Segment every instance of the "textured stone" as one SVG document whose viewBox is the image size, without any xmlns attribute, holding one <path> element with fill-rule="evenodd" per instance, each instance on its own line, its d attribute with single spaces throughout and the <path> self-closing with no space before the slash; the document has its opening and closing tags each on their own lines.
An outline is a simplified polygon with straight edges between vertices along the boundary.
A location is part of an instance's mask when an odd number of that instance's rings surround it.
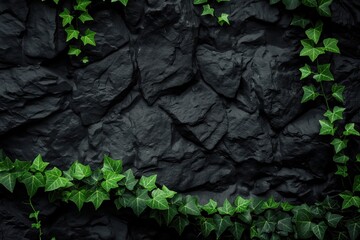
<svg viewBox="0 0 360 240">
<path fill-rule="evenodd" d="M 96 43 L 96 47 L 87 47 L 84 52 L 88 56 L 90 56 L 90 61 L 101 59 L 107 56 L 113 52 L 117 50 L 122 46 L 129 42 L 130 36 L 126 25 L 119 13 L 115 9 L 103 10 L 102 9 L 93 13 L 94 22 L 93 27 L 92 25 L 91 30 L 96 32 L 95 39 Z M 85 31 L 86 27 L 82 30 Z"/>
<path fill-rule="evenodd" d="M 221 52 L 217 52 L 208 48 L 204 46 L 200 46 L 197 50 L 196 54 L 201 74 L 206 82 L 218 93 L 226 97 L 231 98 L 235 97 L 241 81 L 242 67 L 242 59 L 239 55 L 235 55 L 232 51 Z"/>
<path fill-rule="evenodd" d="M 186 8 L 180 11 L 181 1 L 171 3 L 162 1 L 157 4 L 158 6 L 152 8 L 148 8 L 144 13 L 146 18 L 144 23 L 147 28 L 138 38 L 136 42 L 136 48 L 137 60 L 141 76 L 141 89 L 146 100 L 151 104 L 155 102 L 158 97 L 167 93 L 172 92 L 175 87 L 179 87 L 191 81 L 194 75 L 193 62 L 195 31 L 193 31 L 194 23 L 187 21 L 190 13 Z M 159 21 L 158 15 L 165 16 L 165 19 Z"/>
<path fill-rule="evenodd" d="M 97 32 L 95 37 L 97 46 L 84 46 L 82 56 L 88 55 L 90 61 L 87 65 L 80 62 L 80 58 L 66 56 L 68 44 L 80 44 L 73 40 L 67 44 L 58 14 L 64 6 L 69 7 L 71 1 L 66 1 L 59 7 L 50 1 L 43 3 L 33 0 L 1 0 L 0 5 L 0 145 L 11 158 L 31 160 L 40 153 L 46 160 L 63 169 L 76 160 L 98 167 L 105 153 L 123 161 L 125 169 L 132 168 L 137 176 L 157 174 L 159 183 L 184 194 L 197 195 L 203 204 L 212 198 L 222 203 L 225 198 L 232 200 L 238 195 L 245 197 L 273 197 L 297 203 L 313 203 L 327 194 L 338 192 L 338 184 L 333 174 L 336 168 L 332 160 L 332 147 L 327 136 L 319 136 L 319 119 L 324 118 L 325 104 L 321 99 L 307 104 L 299 104 L 303 93 L 299 69 L 307 60 L 298 56 L 301 46 L 299 42 L 305 35 L 301 29 L 289 26 L 292 15 L 277 6 L 270 6 L 267 0 L 249 0 L 225 2 L 216 6 L 217 13 L 228 12 L 231 25 L 219 26 L 215 17 L 201 16 L 202 8 L 187 0 L 131 0 L 125 9 L 120 3 L 97 1 L 89 11 L 96 21 L 79 24 L 81 32 L 89 28 Z M 103 240 L 118 239 L 197 239 L 197 232 L 190 228 L 179 238 L 174 230 L 159 227 L 155 221 L 135 218 L 131 210 L 115 211 L 110 201 L 97 212 L 87 203 L 79 214 L 74 205 L 51 204 L 46 201 L 46 194 L 39 194 L 34 201 L 41 210 L 41 218 L 44 224 L 44 238 Z M 360 57 L 359 36 L 360 4 L 356 1 L 344 0 L 333 3 L 334 17 L 325 19 L 324 37 L 338 37 L 342 55 L 329 55 L 336 82 L 345 84 L 345 118 L 360 127 L 360 84 L 359 80 Z M 29 209 L 22 194 L 26 190 L 19 184 L 13 196 L 0 187 L 0 239 L 36 240 L 37 234 L 28 219 Z M 353 156 L 360 151 L 360 140 L 349 141 L 349 155 Z"/>
<path fill-rule="evenodd" d="M 73 107 L 80 115 L 84 124 L 87 125 L 98 122 L 110 107 L 117 101 L 121 100 L 130 88 L 133 81 L 134 67 L 131 60 L 129 49 L 125 48 L 110 55 L 99 62 L 89 65 L 86 67 L 75 72 L 76 83 L 76 88 L 73 93 Z"/>
<path fill-rule="evenodd" d="M 266 126 L 266 121 L 260 117 L 258 112 L 251 114 L 232 106 L 228 110 L 229 127 L 228 132 L 224 140 L 224 149 L 235 162 L 241 162 L 249 160 L 252 160 L 264 162 L 270 162 L 273 158 L 273 148 L 270 135 L 269 134 L 269 127 Z"/>
<path fill-rule="evenodd" d="M 46 69 L 36 66 L 29 66 L 27 67 L 18 67 L 0 71 L 0 133 L 4 133 L 25 123 L 36 120 L 42 119 L 65 107 L 65 94 L 71 90 L 71 86 L 65 79 Z"/>
<path fill-rule="evenodd" d="M 15 17 L 8 13 L 2 13 L 0 16 L 0 53 L 1 65 L 5 65 L 21 64 L 23 61 L 22 53 L 18 50 L 22 48 L 22 42 L 21 35 L 24 30 L 25 32 L 25 26 L 23 22 L 19 20 Z"/>
<path fill-rule="evenodd" d="M 176 122 L 184 136 L 202 145 L 207 149 L 212 149 L 216 145 L 226 132 L 227 128 L 227 119 L 225 110 L 221 102 L 214 92 L 211 91 L 206 85 L 199 83 L 190 88 L 182 94 L 177 96 L 165 96 L 160 103 L 162 107 Z"/>
<path fill-rule="evenodd" d="M 26 32 L 23 40 L 24 44 L 24 53 L 28 56 L 34 58 L 44 58 L 49 59 L 53 58 L 56 54 L 55 38 L 56 36 L 57 25 L 56 23 L 57 15 L 56 9 L 50 8 L 43 3 L 38 1 L 34 1 L 30 3 L 28 19 L 29 24 L 27 24 L 26 28 Z"/>
</svg>

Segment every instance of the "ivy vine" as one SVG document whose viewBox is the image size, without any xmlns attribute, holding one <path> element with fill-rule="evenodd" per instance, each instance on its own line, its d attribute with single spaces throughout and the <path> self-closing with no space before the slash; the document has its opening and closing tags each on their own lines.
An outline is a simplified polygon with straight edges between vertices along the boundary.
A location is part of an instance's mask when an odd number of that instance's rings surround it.
<svg viewBox="0 0 360 240">
<path fill-rule="evenodd" d="M 13 160 L 0 153 L 0 184 L 13 193 L 17 182 L 24 184 L 29 198 L 29 204 L 32 212 L 28 217 L 33 220 L 32 227 L 39 231 L 39 240 L 43 234 L 41 227 L 41 212 L 35 208 L 32 199 L 39 190 L 48 192 L 51 201 L 71 202 L 76 205 L 79 211 L 88 203 L 92 204 L 96 210 L 106 201 L 112 201 L 117 209 L 130 208 L 138 216 L 143 215 L 156 220 L 159 224 L 173 227 L 180 235 L 188 225 L 196 226 L 205 238 L 258 239 L 344 239 L 357 240 L 360 234 L 360 176 L 359 172 L 360 154 L 352 157 L 348 152 L 347 145 L 352 138 L 360 135 L 354 123 L 347 123 L 345 117 L 344 96 L 345 86 L 336 82 L 331 71 L 331 64 L 320 59 L 322 55 L 340 54 L 337 38 L 323 37 L 323 20 L 312 21 L 302 16 L 294 15 L 291 25 L 303 28 L 306 39 L 301 40 L 302 48 L 299 55 L 308 58 L 309 62 L 299 69 L 301 75 L 300 80 L 304 82 L 302 104 L 322 97 L 326 106 L 324 119 L 319 120 L 320 135 L 330 135 L 334 153 L 333 161 L 337 164 L 336 174 L 350 181 L 351 189 L 344 185 L 345 190 L 336 197 L 328 197 L 323 201 L 310 206 L 306 204 L 295 206 L 287 202 L 278 202 L 272 197 L 268 199 L 246 199 L 239 196 L 232 202 L 227 199 L 221 204 L 211 199 L 203 206 L 195 196 L 184 196 L 156 183 L 157 175 L 143 176 L 139 179 L 135 177 L 131 169 L 124 171 L 121 160 L 116 160 L 104 155 L 102 168 L 94 169 L 77 161 L 64 171 L 52 166 L 39 155 L 32 161 Z M 70 9 L 65 7 L 60 14 L 67 36 L 66 41 L 72 43 L 69 47 L 69 55 L 81 56 L 83 47 L 87 45 L 95 46 L 95 32 L 88 28 L 81 33 L 78 26 L 93 20 L 87 9 L 91 2 L 90 0 L 76 0 L 76 4 Z M 293 10 L 301 6 L 312 8 L 322 17 L 331 17 L 330 6 L 333 0 L 270 0 L 270 4 L 282 2 L 287 10 Z M 203 6 L 202 15 L 210 15 L 215 17 L 215 11 L 207 0 L 194 0 L 194 4 Z M 230 24 L 227 13 L 216 15 L 219 25 Z M 111 0 L 111 2 L 119 2 L 126 7 L 128 0 Z M 80 57 L 85 64 L 89 60 L 86 56 Z M 347 172 L 350 164 L 353 173 Z M 53 0 L 54 4 L 59 4 L 59 0 Z M 217 0 L 218 4 L 225 0 Z M 81 45 L 76 41 L 81 39 Z"/>
</svg>

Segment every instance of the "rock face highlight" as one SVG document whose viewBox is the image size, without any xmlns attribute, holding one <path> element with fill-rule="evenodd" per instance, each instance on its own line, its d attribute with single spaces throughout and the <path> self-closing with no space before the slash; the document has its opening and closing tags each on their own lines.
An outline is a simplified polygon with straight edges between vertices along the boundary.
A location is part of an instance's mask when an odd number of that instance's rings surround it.
<svg viewBox="0 0 360 240">
<path fill-rule="evenodd" d="M 238 195 L 245 197 L 273 197 L 297 203 L 313 202 L 332 192 L 336 187 L 330 144 L 328 139 L 319 136 L 318 120 L 323 118 L 324 102 L 300 104 L 302 93 L 299 68 L 304 65 L 304 59 L 299 57 L 300 41 L 305 36 L 301 30 L 290 26 L 291 15 L 277 7 L 269 5 L 268 0 L 250 0 L 226 2 L 219 7 L 230 14 L 231 26 L 220 27 L 214 18 L 201 16 L 201 8 L 193 5 L 191 0 L 152 1 L 130 0 L 126 9 L 119 4 L 112 4 L 100 1 L 90 10 L 95 20 L 88 27 L 97 32 L 96 37 L 97 46 L 83 49 L 91 61 L 85 66 L 78 59 L 68 56 L 65 35 L 58 14 L 62 5 L 57 9 L 53 3 L 31 0 L 1 0 L 0 5 L 0 147 L 12 158 L 31 160 L 38 154 L 55 166 L 66 168 L 76 160 L 97 167 L 105 153 L 124 161 L 124 168 L 132 168 L 136 175 L 158 174 L 159 183 L 183 194 L 197 195 L 202 203 L 211 198 L 221 202 L 226 198 L 233 199 Z M 48 209 L 42 214 L 48 220 L 44 227 L 46 237 L 55 235 L 61 239 L 165 239 L 174 238 L 174 232 L 160 228 L 153 222 L 142 223 L 128 212 L 114 214 L 106 206 L 98 213 L 88 207 L 86 215 L 78 214 L 76 209 L 53 206 L 42 195 L 37 198 L 38 206 Z M 360 5 L 351 0 L 344 0 L 341 4 L 334 1 L 332 8 L 334 13 L 332 19 L 325 19 L 326 35 L 338 37 L 342 54 L 330 56 L 336 80 L 347 86 L 345 94 L 347 111 L 344 117 L 360 126 L 360 50 L 354 42 L 360 41 Z M 25 190 L 20 188 L 13 196 L 1 189 L 0 200 L 0 239 L 35 239 L 36 235 L 27 217 L 29 210 L 21 196 Z M 190 230 L 181 239 L 195 239 Z M 354 151 L 360 151 L 360 142 L 353 142 Z"/>
</svg>

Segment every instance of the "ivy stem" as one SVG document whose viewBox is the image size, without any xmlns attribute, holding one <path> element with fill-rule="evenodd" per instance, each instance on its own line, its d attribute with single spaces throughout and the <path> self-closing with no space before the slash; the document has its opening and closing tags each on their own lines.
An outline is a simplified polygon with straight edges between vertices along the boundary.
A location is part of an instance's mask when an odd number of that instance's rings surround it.
<svg viewBox="0 0 360 240">
<path fill-rule="evenodd" d="M 331 110 L 330 109 L 326 95 L 324 89 L 322 82 L 320 82 L 320 84 L 322 92 L 323 97 L 324 97 L 327 109 L 327 110 Z"/>
<path fill-rule="evenodd" d="M 33 198 L 29 197 L 29 204 L 35 214 L 36 210 L 32 203 L 32 199 Z M 39 240 L 42 240 L 42 233 L 43 235 L 42 231 L 41 226 L 39 229 L 38 227 L 39 233 Z M 35 216 L 36 223 L 39 223 L 38 215 L 36 213 Z"/>
</svg>

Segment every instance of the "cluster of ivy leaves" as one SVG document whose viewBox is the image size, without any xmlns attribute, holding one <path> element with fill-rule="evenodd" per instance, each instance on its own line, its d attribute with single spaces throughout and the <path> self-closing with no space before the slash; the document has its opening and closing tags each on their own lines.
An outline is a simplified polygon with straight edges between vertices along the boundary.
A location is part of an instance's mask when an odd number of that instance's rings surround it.
<svg viewBox="0 0 360 240">
<path fill-rule="evenodd" d="M 229 238 L 238 240 L 243 238 L 260 239 L 323 239 L 328 236 L 332 239 L 357 239 L 360 232 L 360 227 L 359 223 L 342 215 L 338 202 L 328 196 L 323 202 L 310 206 L 306 204 L 295 206 L 287 202 L 278 202 L 272 197 L 266 200 L 254 198 L 246 199 L 239 196 L 231 203 L 227 198 L 221 205 L 211 199 L 205 204 L 200 204 L 196 196 L 184 196 L 156 183 L 157 175 L 143 176 L 139 179 L 135 177 L 131 169 L 124 171 L 122 165 L 122 161 L 113 159 L 108 156 L 104 156 L 102 167 L 94 170 L 89 166 L 76 161 L 67 170 L 63 171 L 55 167 L 51 168 L 48 162 L 44 162 L 40 154 L 32 161 L 12 160 L 1 153 L 0 158 L 0 184 L 13 193 L 17 181 L 24 184 L 30 201 L 39 190 L 48 192 L 50 201 L 61 201 L 75 204 L 80 212 L 86 203 L 92 204 L 96 210 L 106 201 L 112 201 L 117 209 L 130 208 L 138 216 L 142 215 L 156 220 L 159 224 L 173 228 L 181 235 L 188 225 L 197 226 L 204 238 L 214 239 Z M 29 216 L 37 220 L 32 226 L 41 231 L 41 213 L 32 207 L 33 213 Z M 343 204 L 342 209 L 352 209 L 359 206 L 360 199 L 354 198 Z M 360 191 L 360 182 L 356 183 L 354 191 Z"/>
<path fill-rule="evenodd" d="M 92 0 L 76 0 L 76 4 L 72 4 L 71 8 L 64 7 L 63 10 L 59 15 L 62 20 L 62 26 L 66 33 L 66 42 L 70 42 L 68 53 L 68 55 L 73 56 L 79 57 L 84 64 L 89 62 L 88 56 L 84 55 L 83 51 L 83 47 L 87 45 L 96 46 L 95 36 L 96 32 L 91 30 L 90 28 L 86 28 L 87 22 L 90 22 L 94 20 L 90 14 L 88 9 L 89 9 L 92 3 Z M 230 25 L 229 14 L 223 13 L 216 17 L 214 8 L 210 5 L 209 0 L 194 0 L 193 5 L 202 5 L 203 9 L 201 16 L 210 15 L 217 18 L 217 22 L 222 26 L 222 25 L 226 24 Z M 127 6 L 129 0 L 111 0 L 111 4 L 112 3 L 120 2 L 123 6 Z M 61 4 L 60 0 L 52 0 L 56 5 Z M 216 0 L 217 3 L 227 2 L 231 0 Z M 81 26 L 87 29 L 81 32 Z"/>
<path fill-rule="evenodd" d="M 230 25 L 230 22 L 228 18 L 229 16 L 230 15 L 226 13 L 222 13 L 218 16 L 215 16 L 215 10 L 209 2 L 209 0 L 194 0 L 193 4 L 196 5 L 202 5 L 203 8 L 202 13 L 201 15 L 204 16 L 209 15 L 213 17 L 217 17 L 217 22 L 222 26 L 225 24 Z M 216 0 L 217 3 L 228 2 L 231 0 Z"/>
<path fill-rule="evenodd" d="M 87 27 L 85 31 L 80 31 L 80 25 L 86 26 L 86 23 L 94 20 L 90 14 L 88 10 L 92 3 L 92 0 L 76 0 L 76 4 L 72 5 L 71 9 L 64 7 L 63 10 L 59 15 L 62 20 L 62 26 L 66 33 L 66 42 L 72 43 L 69 46 L 68 55 L 73 56 L 80 57 L 82 62 L 85 64 L 89 62 L 88 56 L 84 55 L 82 49 L 87 45 L 96 46 L 95 36 L 96 32 Z M 112 3 L 119 2 L 126 7 L 128 0 L 111 0 Z M 51 0 L 58 5 L 60 1 L 58 0 Z"/>
<path fill-rule="evenodd" d="M 331 16 L 331 12 L 330 7 L 333 1 L 334 0 L 270 0 L 270 4 L 275 4 L 279 2 L 282 2 L 285 6 L 287 10 L 294 10 L 302 5 L 313 8 L 315 8 L 320 16 L 330 17 Z"/>
</svg>

